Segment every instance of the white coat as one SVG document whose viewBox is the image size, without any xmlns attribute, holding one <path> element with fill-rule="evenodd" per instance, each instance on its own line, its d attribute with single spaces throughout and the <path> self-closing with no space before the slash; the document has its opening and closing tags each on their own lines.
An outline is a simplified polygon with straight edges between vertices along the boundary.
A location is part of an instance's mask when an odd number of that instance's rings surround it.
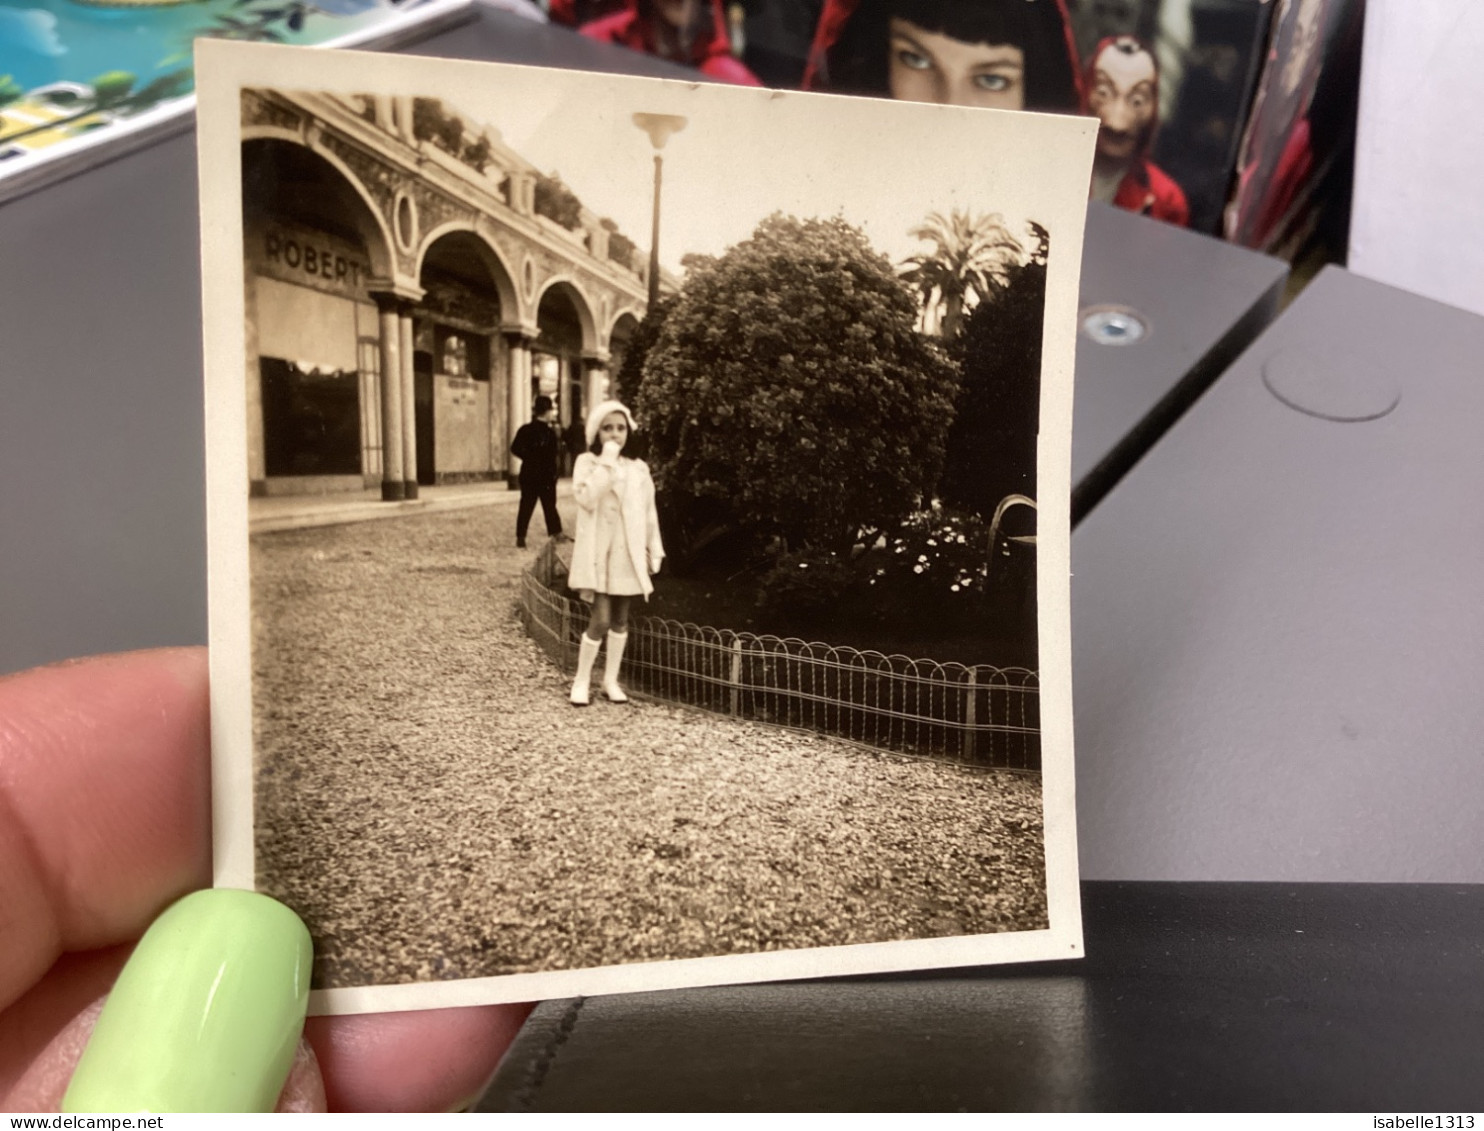
<svg viewBox="0 0 1484 1131">
<path fill-rule="evenodd" d="M 626 470 L 619 497 L 626 541 L 634 571 L 641 581 L 645 598 L 654 591 L 650 575 L 659 570 L 664 554 L 656 511 L 654 484 L 647 465 L 641 460 L 624 459 Z M 614 468 L 587 451 L 578 457 L 573 468 L 572 491 L 578 507 L 573 554 L 567 585 L 574 590 L 595 590 L 598 573 L 598 503 L 615 484 Z"/>
</svg>

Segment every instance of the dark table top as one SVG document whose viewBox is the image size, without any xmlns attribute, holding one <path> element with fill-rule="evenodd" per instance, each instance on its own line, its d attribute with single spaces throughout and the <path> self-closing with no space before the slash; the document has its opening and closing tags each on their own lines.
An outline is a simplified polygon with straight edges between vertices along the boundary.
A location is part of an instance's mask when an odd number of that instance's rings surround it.
<svg viewBox="0 0 1484 1131">
<path fill-rule="evenodd" d="M 1484 1106 L 1484 1044 L 1477 1035 L 1484 1010 L 1484 887 L 1441 885 L 1084 883 L 1085 960 L 902 977 L 716 988 L 546 1002 L 536 1008 L 480 1104 L 485 1111 L 630 1110 L 826 1110 L 1477 1111 Z"/>
</svg>

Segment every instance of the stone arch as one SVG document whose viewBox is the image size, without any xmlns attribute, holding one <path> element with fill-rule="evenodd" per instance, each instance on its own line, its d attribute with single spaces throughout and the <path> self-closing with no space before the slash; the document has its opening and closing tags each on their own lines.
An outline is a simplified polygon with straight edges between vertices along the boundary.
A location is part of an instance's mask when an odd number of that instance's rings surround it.
<svg viewBox="0 0 1484 1131">
<path fill-rule="evenodd" d="M 631 342 L 639 327 L 642 315 L 636 309 L 627 307 L 620 310 L 610 323 L 605 336 L 610 360 L 609 366 L 612 376 L 616 379 L 624 363 Z"/>
<path fill-rule="evenodd" d="M 580 424 L 594 400 L 596 379 L 601 375 L 590 363 L 598 354 L 598 326 L 591 300 L 570 276 L 557 276 L 546 281 L 534 298 L 532 308 L 538 333 L 532 348 L 533 368 L 533 392 L 554 396 L 558 404 L 560 424 L 564 430 Z"/>
<path fill-rule="evenodd" d="M 565 299 L 574 311 L 581 330 L 581 348 L 585 351 L 597 351 L 600 347 L 598 324 L 593 312 L 594 305 L 573 276 L 567 275 L 558 275 L 546 280 L 533 300 L 532 307 L 536 323 L 540 324 L 542 306 L 546 303 L 549 297 L 558 296 Z"/>
<path fill-rule="evenodd" d="M 616 335 L 625 341 L 637 328 L 644 316 L 644 311 L 636 306 L 624 306 L 619 309 L 610 320 L 603 339 L 611 350 Z"/>
<path fill-rule="evenodd" d="M 429 254 L 435 244 L 446 237 L 463 233 L 470 237 L 470 246 L 476 249 L 496 289 L 504 322 L 524 323 L 527 318 L 516 281 L 517 275 L 498 248 L 472 223 L 454 220 L 444 223 L 427 232 L 416 251 L 413 277 L 420 280 Z"/>
<path fill-rule="evenodd" d="M 374 274 L 382 278 L 392 278 L 395 274 L 395 260 L 393 235 L 375 199 L 347 165 L 334 154 L 321 147 L 307 143 L 301 133 L 279 127 L 260 125 L 245 128 L 243 132 L 242 155 L 245 194 L 250 197 L 243 202 L 250 208 L 255 202 L 247 191 L 250 150 L 281 144 L 292 147 L 291 151 L 310 157 L 328 167 L 337 177 L 339 182 L 362 207 L 342 210 L 338 215 L 349 220 L 365 247 Z"/>
<path fill-rule="evenodd" d="M 523 422 L 529 406 L 520 364 L 512 364 L 511 349 L 501 329 L 519 321 L 522 305 L 508 264 L 473 223 L 457 218 L 432 228 L 414 250 L 415 282 L 423 294 L 412 310 L 413 340 L 414 427 L 418 448 L 417 468 L 419 483 L 457 482 L 506 469 L 509 434 Z"/>
</svg>

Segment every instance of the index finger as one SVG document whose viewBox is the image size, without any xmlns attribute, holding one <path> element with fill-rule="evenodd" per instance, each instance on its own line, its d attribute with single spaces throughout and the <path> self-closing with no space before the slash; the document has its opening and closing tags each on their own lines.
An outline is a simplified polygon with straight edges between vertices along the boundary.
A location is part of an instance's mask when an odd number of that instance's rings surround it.
<svg viewBox="0 0 1484 1131">
<path fill-rule="evenodd" d="M 91 949 L 133 939 L 175 898 L 210 882 L 208 681 L 205 649 L 189 648 L 106 656 L 38 669 L 0 679 L 0 955 L 0 1010 L 40 978 L 63 951 Z"/>
</svg>

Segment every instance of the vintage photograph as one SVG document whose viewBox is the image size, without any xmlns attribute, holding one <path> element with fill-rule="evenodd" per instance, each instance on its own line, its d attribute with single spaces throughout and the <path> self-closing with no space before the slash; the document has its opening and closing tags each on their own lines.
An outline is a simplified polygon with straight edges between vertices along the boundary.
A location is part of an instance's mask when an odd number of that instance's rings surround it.
<svg viewBox="0 0 1484 1131">
<path fill-rule="evenodd" d="M 273 894 L 303 916 L 315 939 L 315 1009 L 334 1012 L 1076 956 L 1081 945 L 1076 882 L 1067 593 L 1071 379 L 1083 211 L 1097 125 L 1090 120 L 429 60 L 206 44 L 198 57 L 207 369 L 217 882 Z"/>
</svg>

